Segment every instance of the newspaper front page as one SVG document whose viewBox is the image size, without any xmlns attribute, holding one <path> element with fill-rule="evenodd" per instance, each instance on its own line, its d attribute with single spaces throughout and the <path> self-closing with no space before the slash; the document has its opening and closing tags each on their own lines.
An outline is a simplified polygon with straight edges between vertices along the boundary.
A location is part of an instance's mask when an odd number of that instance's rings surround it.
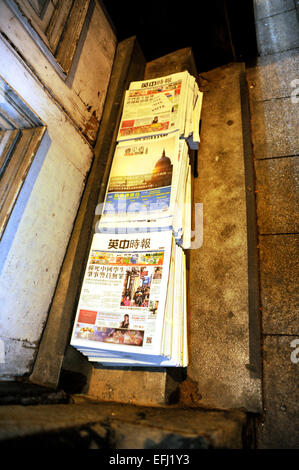
<svg viewBox="0 0 299 470">
<path fill-rule="evenodd" d="M 116 147 L 112 164 L 102 213 L 101 224 L 109 222 L 115 225 L 119 221 L 125 221 L 148 220 L 154 218 L 166 218 L 172 216 L 174 212 L 174 207 L 178 185 L 178 179 L 182 160 L 180 148 L 180 140 L 177 132 L 165 136 L 161 135 L 142 138 L 119 143 Z"/>
<path fill-rule="evenodd" d="M 183 132 L 186 95 L 189 75 L 186 71 L 155 79 L 133 82 L 131 82 L 130 87 L 125 94 L 124 107 L 118 134 L 117 141 L 126 140 L 143 135 L 165 134 L 177 130 Z"/>
<path fill-rule="evenodd" d="M 163 326 L 161 356 L 132 355 L 108 351 L 95 351 L 92 349 L 87 349 L 80 351 L 87 356 L 90 361 L 100 363 L 103 365 L 137 365 L 141 366 L 184 367 L 188 366 L 187 323 L 186 294 L 185 256 L 182 249 L 175 243 L 173 238 L 172 244 L 170 268 Z"/>
<path fill-rule="evenodd" d="M 102 350 L 157 355 L 161 354 L 161 342 L 171 249 L 172 236 L 171 231 L 140 234 L 131 234 L 113 236 L 109 234 L 95 234 L 93 240 L 86 269 L 74 325 L 71 344 L 79 349 L 90 348 Z"/>
</svg>

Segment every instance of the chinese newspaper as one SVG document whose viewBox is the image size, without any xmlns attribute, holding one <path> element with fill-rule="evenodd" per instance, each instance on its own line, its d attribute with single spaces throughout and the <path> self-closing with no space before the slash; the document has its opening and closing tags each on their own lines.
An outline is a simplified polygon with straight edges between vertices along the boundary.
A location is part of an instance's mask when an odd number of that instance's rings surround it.
<svg viewBox="0 0 299 470">
<path fill-rule="evenodd" d="M 90 347 L 97 349 L 159 355 L 161 351 L 161 342 L 171 249 L 171 231 L 163 233 L 120 235 L 116 238 L 106 234 L 95 234 L 91 248 L 80 297 L 72 338 L 71 344 L 79 348 Z"/>
<path fill-rule="evenodd" d="M 139 136 L 168 134 L 174 131 L 178 131 L 179 135 L 187 139 L 190 138 L 193 146 L 199 143 L 199 137 L 196 132 L 199 127 L 199 123 L 201 106 L 200 106 L 202 94 L 199 90 L 195 78 L 186 71 L 154 79 L 131 82 L 129 89 L 126 91 L 122 116 L 117 139 L 119 141 L 133 139 Z"/>
</svg>

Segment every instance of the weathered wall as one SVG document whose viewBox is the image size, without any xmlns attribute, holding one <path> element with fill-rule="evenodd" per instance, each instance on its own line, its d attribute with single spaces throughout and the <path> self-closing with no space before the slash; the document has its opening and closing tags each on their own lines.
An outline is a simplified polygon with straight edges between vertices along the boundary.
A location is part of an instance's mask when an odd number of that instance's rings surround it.
<svg viewBox="0 0 299 470">
<path fill-rule="evenodd" d="M 49 307 L 83 190 L 86 176 L 91 165 L 93 154 L 92 144 L 95 139 L 104 103 L 116 46 L 116 38 L 98 2 L 91 3 L 70 73 L 66 81 L 62 80 L 5 3 L 0 1 L 0 27 L 3 34 L 0 38 L 0 74 L 44 122 L 47 127 L 47 131 L 28 174 L 0 244 L 0 339 L 4 342 L 5 356 L 0 358 L 0 379 L 7 379 L 30 373 Z"/>
<path fill-rule="evenodd" d="M 249 86 L 249 91 L 254 162 L 256 178 L 258 240 L 260 259 L 260 277 L 263 371 L 263 413 L 256 426 L 257 440 L 257 447 L 264 449 L 299 449 L 298 419 L 299 383 L 298 343 L 299 337 L 299 320 L 298 281 L 299 276 L 298 253 L 299 136 L 298 131 L 299 105 L 298 100 L 299 32 L 298 24 L 299 3 L 291 0 L 255 0 L 256 29 L 260 55 L 255 65 L 247 69 L 247 79 Z"/>
</svg>

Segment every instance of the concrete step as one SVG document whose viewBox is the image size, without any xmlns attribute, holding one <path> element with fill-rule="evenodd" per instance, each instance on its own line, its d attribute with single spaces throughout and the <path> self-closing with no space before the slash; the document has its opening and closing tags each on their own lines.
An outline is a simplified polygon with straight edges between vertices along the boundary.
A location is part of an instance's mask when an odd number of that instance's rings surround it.
<svg viewBox="0 0 299 470">
<path fill-rule="evenodd" d="M 244 430 L 246 422 L 246 414 L 239 411 L 226 412 L 222 411 L 190 410 L 174 408 L 146 407 L 138 407 L 130 405 L 95 403 L 88 402 L 85 397 L 73 396 L 73 404 L 26 406 L 0 406 L 0 448 L 7 449 L 28 447 L 49 448 L 100 449 L 236 449 L 244 447 Z"/>
<path fill-rule="evenodd" d="M 261 409 L 260 331 L 259 326 L 256 229 L 253 174 L 248 109 L 246 97 L 245 68 L 243 64 L 233 63 L 200 75 L 201 88 L 204 93 L 202 116 L 201 140 L 199 152 L 198 177 L 194 183 L 194 203 L 203 203 L 203 246 L 190 251 L 190 285 L 189 290 L 190 304 L 190 364 L 188 368 L 186 381 L 196 385 L 199 404 L 217 408 L 241 408 L 258 413 Z"/>
</svg>

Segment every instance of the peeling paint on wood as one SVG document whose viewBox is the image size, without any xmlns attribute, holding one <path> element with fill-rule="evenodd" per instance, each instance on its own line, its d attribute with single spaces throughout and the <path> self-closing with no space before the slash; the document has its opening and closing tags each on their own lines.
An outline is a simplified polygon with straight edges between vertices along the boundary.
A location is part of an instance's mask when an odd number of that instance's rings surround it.
<svg viewBox="0 0 299 470">
<path fill-rule="evenodd" d="M 116 45 L 116 38 L 100 6 L 96 3 L 89 19 L 83 29 L 69 74 L 66 80 L 62 80 L 53 67 L 27 32 L 22 27 L 20 23 L 5 3 L 0 1 L 0 22 L 1 30 L 11 42 L 32 69 L 40 81 L 48 90 L 56 101 L 72 120 L 78 129 L 89 129 L 88 123 L 91 118 L 91 113 L 85 103 L 91 104 L 97 113 L 99 126 L 99 120 L 102 113 L 105 97 L 109 81 Z M 93 127 L 86 137 L 89 142 L 94 143 L 97 132 Z M 98 89 L 101 93 L 98 97 Z"/>
</svg>

